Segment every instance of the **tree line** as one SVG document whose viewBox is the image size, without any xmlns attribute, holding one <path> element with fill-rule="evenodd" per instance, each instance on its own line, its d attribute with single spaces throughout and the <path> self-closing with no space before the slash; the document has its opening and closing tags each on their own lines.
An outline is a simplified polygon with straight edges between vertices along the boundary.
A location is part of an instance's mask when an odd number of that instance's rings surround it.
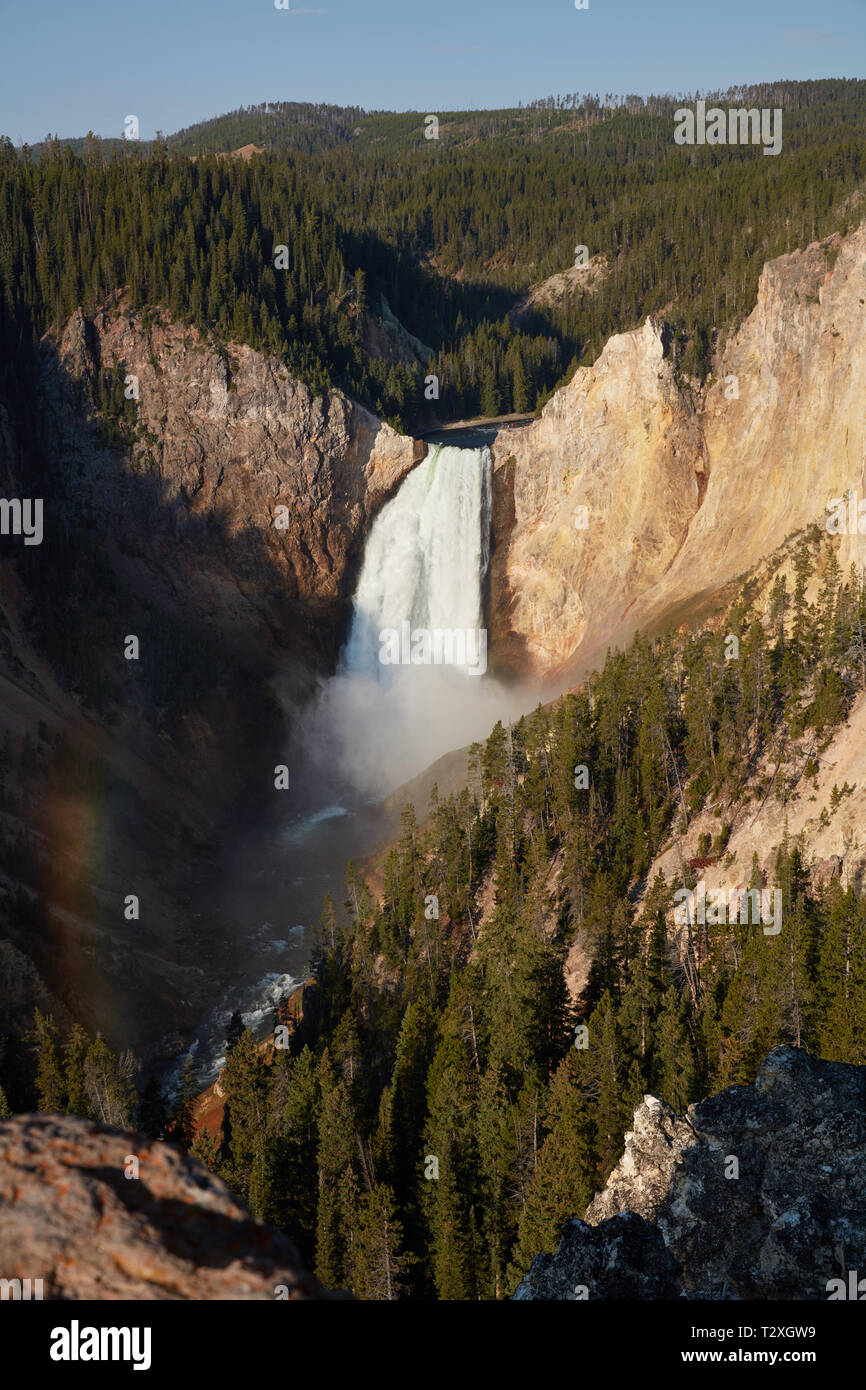
<svg viewBox="0 0 866 1390">
<path fill-rule="evenodd" d="M 764 261 L 859 221 L 857 195 L 866 174 L 866 113 L 861 82 L 825 82 L 756 92 L 785 106 L 783 154 L 776 160 L 749 146 L 677 147 L 667 100 L 602 108 L 588 98 L 577 108 L 443 115 L 438 140 L 426 140 L 421 116 L 385 113 L 361 119 L 370 139 L 355 140 L 354 114 L 333 109 L 257 110 L 244 116 L 286 131 L 320 132 L 309 148 L 275 148 L 249 161 L 188 154 L 189 132 L 175 149 L 162 139 L 106 149 L 92 136 L 75 150 L 53 138 L 34 153 L 0 140 L 0 329 L 6 389 L 18 382 L 29 344 L 80 304 L 90 311 L 123 295 L 134 310 L 168 309 L 174 318 L 277 355 L 317 392 L 338 385 L 399 427 L 413 430 L 453 415 L 533 410 L 581 364 L 593 362 L 608 336 L 663 310 L 672 325 L 683 370 L 701 377 L 709 370 L 720 335 L 751 310 Z M 609 262 L 595 289 L 513 318 L 529 287 L 573 265 L 578 244 Z M 431 351 L 426 360 L 372 353 L 365 347 L 366 316 L 380 317 L 382 294 L 399 320 Z M 440 378 L 439 401 L 424 390 L 431 374 Z M 247 128 L 236 122 L 226 128 L 239 140 Z"/>
</svg>

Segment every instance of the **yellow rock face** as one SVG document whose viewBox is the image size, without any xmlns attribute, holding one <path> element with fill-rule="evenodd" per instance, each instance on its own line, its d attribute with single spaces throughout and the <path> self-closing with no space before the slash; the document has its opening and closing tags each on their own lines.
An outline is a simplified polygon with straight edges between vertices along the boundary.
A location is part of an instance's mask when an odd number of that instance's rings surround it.
<svg viewBox="0 0 866 1390">
<path fill-rule="evenodd" d="M 864 405 L 866 389 L 866 223 L 843 240 L 837 237 L 766 264 L 755 309 L 726 346 L 711 385 L 700 395 L 677 380 L 662 326 L 649 318 L 640 329 L 610 339 L 595 366 L 579 370 L 530 426 L 500 431 L 493 448 L 496 487 L 491 636 L 504 664 L 547 678 L 576 670 L 674 607 L 750 568 L 796 530 L 827 517 L 827 504 L 851 488 L 864 497 Z M 856 533 L 846 537 L 839 561 L 860 560 L 863 541 Z"/>
</svg>

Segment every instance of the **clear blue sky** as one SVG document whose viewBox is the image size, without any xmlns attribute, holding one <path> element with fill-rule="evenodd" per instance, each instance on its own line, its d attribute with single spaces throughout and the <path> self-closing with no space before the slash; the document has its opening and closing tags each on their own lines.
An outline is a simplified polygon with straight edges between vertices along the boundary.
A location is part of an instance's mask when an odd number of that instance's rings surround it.
<svg viewBox="0 0 866 1390">
<path fill-rule="evenodd" d="M 290 0 L 291 12 L 276 11 L 271 0 L 0 0 L 0 133 L 33 143 L 48 133 L 120 135 L 125 115 L 138 115 L 142 139 L 260 100 L 307 100 L 429 112 L 454 108 L 504 106 L 556 92 L 612 92 L 691 91 L 772 78 L 866 77 L 866 0 L 589 0 L 588 11 L 576 11 L 573 0 Z"/>
</svg>

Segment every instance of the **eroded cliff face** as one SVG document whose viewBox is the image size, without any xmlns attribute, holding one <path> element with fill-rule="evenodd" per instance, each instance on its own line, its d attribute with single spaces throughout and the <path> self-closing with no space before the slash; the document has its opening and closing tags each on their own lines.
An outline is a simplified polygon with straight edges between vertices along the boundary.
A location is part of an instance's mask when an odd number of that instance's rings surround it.
<svg viewBox="0 0 866 1390">
<path fill-rule="evenodd" d="M 682 863 L 697 865 L 696 874 L 706 893 L 723 892 L 727 902 L 740 900 L 730 896 L 748 891 L 756 862 L 770 893 L 777 887 L 776 856 L 787 838 L 793 845 L 801 835 L 808 849 L 808 860 L 815 889 L 824 888 L 833 879 L 862 896 L 866 873 L 866 694 L 858 694 L 844 723 L 839 725 L 829 739 L 808 730 L 803 750 L 785 770 L 792 783 L 784 800 L 773 792 L 772 774 L 777 770 L 777 757 L 767 757 L 760 771 L 768 778 L 766 794 L 758 798 L 736 802 L 724 811 L 727 836 L 724 851 L 701 857 L 700 836 L 716 839 L 723 823 L 708 805 L 692 816 L 685 832 L 666 843 L 652 863 L 645 879 L 649 886 L 661 871 L 674 889 L 682 883 Z M 683 962 L 689 947 L 689 928 L 670 911 L 668 915 L 669 934 L 677 960 Z"/>
<path fill-rule="evenodd" d="M 649 594 L 634 615 L 639 620 L 695 593 L 697 585 L 713 587 L 756 564 L 792 533 L 813 522 L 826 523 L 828 502 L 853 488 L 863 498 L 866 455 L 866 223 L 844 240 L 836 237 L 765 265 L 755 309 L 727 345 L 716 379 L 709 390 L 700 416 L 710 468 L 705 500 L 690 526 L 688 539 L 657 594 Z M 843 566 L 866 559 L 865 537 L 845 534 L 838 557 Z"/>
<path fill-rule="evenodd" d="M 537 1256 L 514 1296 L 518 1299 L 643 1298 L 827 1299 L 832 1279 L 844 1281 L 866 1261 L 863 1190 L 866 1179 L 866 1068 L 820 1060 L 789 1046 L 768 1053 L 751 1086 L 734 1086 L 691 1107 L 683 1117 L 652 1095 L 637 1108 L 621 1160 L 581 1220 L 570 1222 L 557 1253 Z"/>
<path fill-rule="evenodd" d="M 491 571 L 493 648 L 511 665 L 526 664 L 543 676 L 562 667 L 576 648 L 609 623 L 613 603 L 620 608 L 664 575 L 684 540 L 699 501 L 703 464 L 702 441 L 694 410 L 677 383 L 662 325 L 648 319 L 640 330 L 611 338 L 594 367 L 578 370 L 571 382 L 551 399 L 537 422 L 499 432 L 493 447 L 495 471 L 495 540 Z M 509 535 L 505 525 L 509 512 L 514 519 Z"/>
<path fill-rule="evenodd" d="M 146 326 L 141 314 L 100 312 L 90 321 L 79 310 L 66 325 L 58 344 L 45 340 L 41 389 L 46 445 L 88 500 L 112 547 L 112 558 L 134 584 L 190 624 L 198 620 L 246 659 L 265 667 L 300 657 L 323 669 L 332 657 L 351 599 L 355 571 L 373 514 L 427 447 L 399 434 L 338 391 L 317 398 L 276 360 L 239 344 L 222 351 L 193 329 L 163 321 Z M 137 382 L 137 423 L 131 450 L 106 448 L 94 427 L 95 385 L 100 367 Z"/>
<path fill-rule="evenodd" d="M 552 677 L 579 674 L 607 647 L 751 567 L 798 528 L 827 518 L 826 503 L 852 487 L 863 497 L 866 454 L 866 223 L 844 239 L 836 237 L 766 264 L 755 309 L 723 350 L 715 377 L 703 395 L 695 398 L 675 377 L 662 326 L 648 319 L 641 329 L 611 338 L 595 366 L 579 370 L 530 425 L 501 431 L 493 444 L 496 501 L 490 637 L 504 664 Z M 842 564 L 862 557 L 863 538 L 847 535 L 839 553 Z"/>
</svg>

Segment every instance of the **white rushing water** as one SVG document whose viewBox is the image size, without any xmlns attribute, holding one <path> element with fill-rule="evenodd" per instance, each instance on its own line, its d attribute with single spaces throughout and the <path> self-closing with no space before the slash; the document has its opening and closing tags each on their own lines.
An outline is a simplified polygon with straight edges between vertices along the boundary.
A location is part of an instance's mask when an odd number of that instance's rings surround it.
<svg viewBox="0 0 866 1390">
<path fill-rule="evenodd" d="M 394 667 L 382 662 L 383 631 L 401 635 L 407 622 L 411 632 L 477 633 L 483 630 L 483 585 L 489 561 L 491 462 L 489 449 L 464 449 L 434 444 L 423 461 L 408 475 L 396 495 L 382 508 L 372 528 L 354 601 L 353 624 L 340 666 L 347 672 L 365 672 L 386 681 Z M 481 664 L 470 661 L 448 663 L 460 666 Z M 468 656 L 476 651 L 470 640 Z"/>
<path fill-rule="evenodd" d="M 488 735 L 494 723 L 514 711 L 514 696 L 485 674 L 488 656 L 484 608 L 485 580 L 490 558 L 492 463 L 489 449 L 434 445 L 376 517 L 367 542 L 354 601 L 353 621 L 335 676 L 329 683 L 307 734 L 323 762 L 330 759 L 351 786 L 364 797 L 378 797 L 394 789 L 447 752 Z"/>
</svg>

